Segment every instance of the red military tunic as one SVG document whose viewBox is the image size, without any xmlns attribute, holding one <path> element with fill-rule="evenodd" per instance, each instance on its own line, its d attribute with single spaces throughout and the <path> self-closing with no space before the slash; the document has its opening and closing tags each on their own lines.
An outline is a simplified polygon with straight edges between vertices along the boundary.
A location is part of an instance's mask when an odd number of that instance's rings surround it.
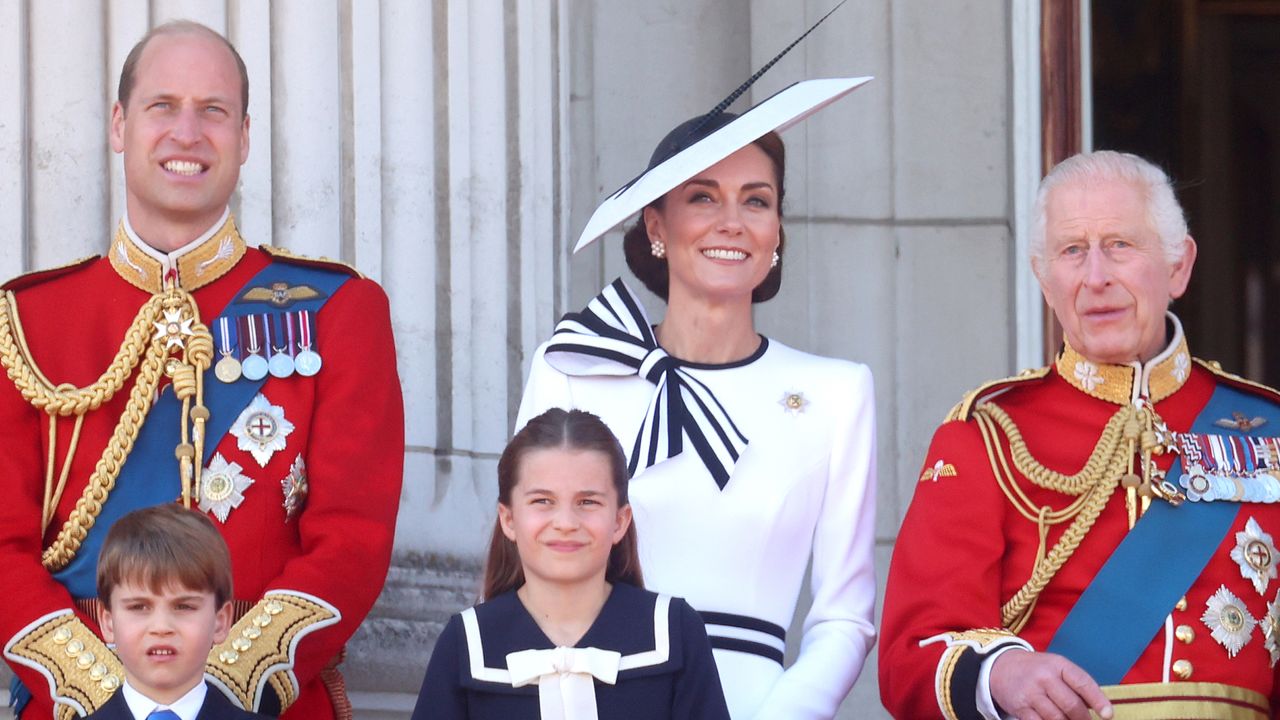
<svg viewBox="0 0 1280 720">
<path fill-rule="evenodd" d="M 351 276 L 315 315 L 315 342 L 324 364 L 315 376 L 268 377 L 259 392 L 294 428 L 262 466 L 231 435 L 207 439 L 226 462 L 238 464 L 252 484 L 242 488 L 242 503 L 225 507 L 225 522 L 210 512 L 230 547 L 238 614 L 248 612 L 209 658 L 214 677 L 243 704 L 257 705 L 278 695 L 291 718 L 334 718 L 335 706 L 320 675 L 339 681 L 330 667 L 381 591 L 390 558 L 403 466 L 403 410 L 386 296 L 375 282 Z M 72 617 L 73 599 L 42 564 L 41 557 L 71 515 L 125 407 L 136 374 L 104 405 L 85 414 L 63 494 L 43 535 L 40 527 L 50 438 L 48 417 L 21 395 L 13 382 L 0 381 L 0 488 L 0 563 L 10 592 L 0 593 L 0 635 L 6 659 L 34 697 L 22 717 L 50 718 L 56 696 L 59 716 L 91 709 L 118 681 L 118 665 L 96 639 L 97 623 L 83 602 Z M 54 384 L 91 385 L 111 363 L 140 307 L 158 290 L 164 262 L 121 228 L 107 257 L 17 279 L 9 284 L 31 362 Z M 230 219 L 205 238 L 178 252 L 172 275 L 197 301 L 202 321 L 208 325 L 261 269 L 273 262 L 307 263 L 345 272 L 335 264 L 284 258 L 245 247 Z M 305 461 L 305 498 L 287 515 L 285 482 L 299 457 Z M 74 430 L 74 416 L 58 419 L 53 479 L 55 485 Z M 214 381 L 203 388 L 206 398 L 226 389 Z M 270 639 L 283 643 L 280 656 L 270 659 Z M 172 427 L 172 447 L 181 443 L 178 426 Z"/>
<path fill-rule="evenodd" d="M 888 580 L 879 668 L 881 694 L 885 706 L 898 718 L 978 717 L 981 661 L 991 652 L 1018 640 L 1038 651 L 1045 650 L 1068 612 L 1130 529 L 1124 490 L 1117 488 L 1079 545 L 1040 593 L 1027 623 L 1014 636 L 1003 629 L 1001 608 L 1030 579 L 1040 545 L 1038 522 L 1019 513 L 996 479 L 992 458 L 970 408 L 978 402 L 994 403 L 1014 421 L 1035 461 L 1062 474 L 1078 473 L 1092 453 L 1109 419 L 1138 396 L 1148 399 L 1171 431 L 1187 432 L 1219 384 L 1226 383 L 1277 404 L 1277 393 L 1191 361 L 1177 322 L 1171 346 L 1142 368 L 1094 365 L 1067 347 L 1052 368 L 981 388 L 958 407 L 935 434 L 897 543 Z M 1271 537 L 1280 537 L 1280 504 L 1240 503 L 1236 517 L 1205 568 L 1121 682 L 1127 689 L 1105 688 L 1120 717 L 1142 705 L 1150 717 L 1188 717 L 1163 698 L 1188 694 L 1203 698 L 1195 717 L 1270 717 L 1266 703 L 1276 704 L 1275 643 L 1266 629 L 1278 620 L 1273 606 L 1280 583 L 1273 577 L 1260 593 L 1231 554 L 1251 517 Z M 1225 586 L 1258 622 L 1234 659 L 1203 619 L 1211 596 Z M 1034 505 L 1061 510 L 1076 498 L 1037 486 L 1012 468 L 1013 479 Z M 1063 522 L 1049 528 L 1046 547 L 1052 549 L 1071 523 Z M 1253 434 L 1280 435 L 1280 426 L 1262 425 Z M 1166 470 L 1175 458 L 1168 453 L 1154 458 Z M 1127 692 L 1145 700 L 1132 703 L 1119 702 Z M 1115 622 L 1125 623 L 1125 607 L 1116 607 Z M 1275 557 L 1264 561 L 1273 570 Z"/>
</svg>

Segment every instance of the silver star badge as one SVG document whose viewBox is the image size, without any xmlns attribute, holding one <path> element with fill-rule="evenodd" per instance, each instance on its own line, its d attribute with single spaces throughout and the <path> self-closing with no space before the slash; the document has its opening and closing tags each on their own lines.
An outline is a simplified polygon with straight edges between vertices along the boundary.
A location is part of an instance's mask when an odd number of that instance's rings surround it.
<svg viewBox="0 0 1280 720">
<path fill-rule="evenodd" d="M 788 413 L 794 416 L 804 412 L 805 409 L 810 402 L 805 398 L 803 393 L 798 391 L 786 391 L 778 402 Z"/>
<path fill-rule="evenodd" d="M 181 309 L 164 310 L 164 321 L 154 323 L 158 339 L 166 340 L 166 349 L 176 346 L 185 347 L 185 337 L 195 335 L 191 327 L 194 318 L 183 318 Z"/>
<path fill-rule="evenodd" d="M 254 481 L 243 474 L 241 466 L 233 462 L 228 463 L 220 453 L 215 453 L 202 477 L 198 507 L 201 511 L 214 514 L 224 524 L 231 510 L 239 507 L 244 500 L 243 493 Z"/>
<path fill-rule="evenodd" d="M 234 422 L 230 431 L 237 439 L 237 447 L 243 451 L 250 452 L 259 465 L 265 467 L 274 453 L 286 448 L 286 438 L 294 430 L 294 425 L 284 417 L 283 407 L 271 404 L 260 392 Z"/>
<path fill-rule="evenodd" d="M 1242 577 L 1251 581 L 1259 594 L 1264 594 L 1271 579 L 1277 578 L 1276 559 L 1277 551 L 1271 535 L 1263 531 L 1254 518 L 1249 517 L 1244 531 L 1235 533 L 1237 546 L 1231 550 L 1230 556 L 1239 565 Z"/>
<path fill-rule="evenodd" d="M 1243 602 L 1223 585 L 1207 600 L 1207 608 L 1201 619 L 1211 630 L 1211 637 L 1226 649 L 1230 657 L 1234 658 L 1242 648 L 1250 642 L 1253 629 L 1258 623 L 1248 612 Z"/>
</svg>

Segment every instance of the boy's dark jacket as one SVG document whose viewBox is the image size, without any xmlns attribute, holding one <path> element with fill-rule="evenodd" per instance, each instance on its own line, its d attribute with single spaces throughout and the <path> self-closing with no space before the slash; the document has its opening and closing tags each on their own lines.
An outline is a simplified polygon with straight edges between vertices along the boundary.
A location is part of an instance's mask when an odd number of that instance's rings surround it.
<svg viewBox="0 0 1280 720">
<path fill-rule="evenodd" d="M 267 720 L 267 716 L 245 711 L 235 706 L 222 692 L 211 686 L 207 686 L 206 697 L 195 720 Z M 117 690 L 115 694 L 97 711 L 87 716 L 85 720 L 134 720 L 123 695 L 123 690 Z"/>
</svg>

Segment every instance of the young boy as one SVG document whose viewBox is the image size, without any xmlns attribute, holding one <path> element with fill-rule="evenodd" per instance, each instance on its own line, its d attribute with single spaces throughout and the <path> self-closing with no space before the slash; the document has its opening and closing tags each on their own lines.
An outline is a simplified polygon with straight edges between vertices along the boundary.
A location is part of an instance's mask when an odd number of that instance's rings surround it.
<svg viewBox="0 0 1280 720">
<path fill-rule="evenodd" d="M 225 639 L 232 624 L 232 576 L 228 547 L 208 517 L 173 503 L 130 512 L 112 526 L 103 543 L 97 570 L 97 589 L 102 605 L 99 621 L 104 641 L 113 643 L 125 671 L 126 681 L 104 706 L 87 717 L 97 720 L 242 720 L 266 717 L 239 709 L 221 692 L 205 684 L 204 670 L 211 647 Z"/>
</svg>

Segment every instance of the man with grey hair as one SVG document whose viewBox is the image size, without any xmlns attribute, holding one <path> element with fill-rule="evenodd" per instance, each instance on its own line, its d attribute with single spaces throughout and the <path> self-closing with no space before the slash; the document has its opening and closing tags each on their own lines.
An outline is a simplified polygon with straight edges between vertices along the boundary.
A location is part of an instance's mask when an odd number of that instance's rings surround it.
<svg viewBox="0 0 1280 720">
<path fill-rule="evenodd" d="M 1180 324 L 1168 306 L 1187 289 L 1197 251 L 1168 179 L 1159 168 L 1133 155 L 1101 151 L 1068 158 L 1044 178 L 1036 201 L 1030 261 L 1045 298 L 1064 330 L 1065 343 L 1051 366 L 983 385 L 963 398 L 935 434 L 895 550 L 888 583 L 879 666 L 882 700 L 895 717 L 1045 720 L 1127 717 L 1270 718 L 1280 689 L 1274 679 L 1280 652 L 1280 591 L 1274 535 L 1280 527 L 1280 437 L 1280 394 L 1192 358 Z"/>
<path fill-rule="evenodd" d="M 387 299 L 380 287 L 339 263 L 301 258 L 267 247 L 249 247 L 228 207 L 249 152 L 248 78 L 238 54 L 225 38 L 203 25 L 180 20 L 155 27 L 132 49 L 124 65 L 109 128 L 110 146 L 124 157 L 125 214 L 101 235 L 106 255 L 15 278 L 0 288 L 0 560 L 10 592 L 0 593 L 0 642 L 15 677 L 10 699 L 22 719 L 67 718 L 94 712 L 119 689 L 138 718 L 159 710 L 134 685 L 159 686 L 174 680 L 173 668 L 203 665 L 211 688 L 201 682 L 171 706 L 183 718 L 192 718 L 207 692 L 222 692 L 243 709 L 310 720 L 351 717 L 338 665 L 345 645 L 379 595 L 390 560 L 403 466 L 403 413 Z M 134 509 L 176 502 L 210 515 L 228 544 L 234 573 L 233 628 L 211 653 L 188 642 L 192 604 L 183 595 L 166 604 L 127 601 L 128 610 L 148 619 L 145 662 L 125 669 L 100 637 L 96 574 L 98 551 L 112 522 Z"/>
</svg>

